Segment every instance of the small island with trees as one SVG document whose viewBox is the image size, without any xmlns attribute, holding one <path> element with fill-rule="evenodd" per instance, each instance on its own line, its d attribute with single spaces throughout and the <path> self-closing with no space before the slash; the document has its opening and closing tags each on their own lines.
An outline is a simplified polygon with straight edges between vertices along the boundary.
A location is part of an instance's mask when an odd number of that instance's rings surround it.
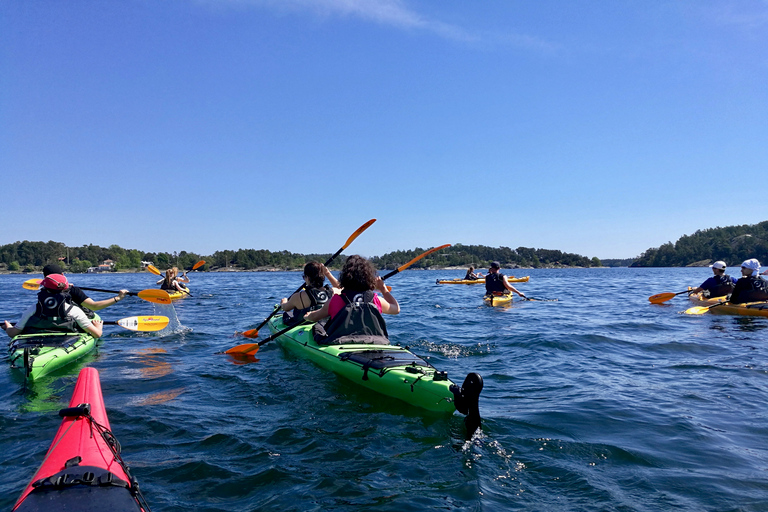
<svg viewBox="0 0 768 512">
<path fill-rule="evenodd" d="M 724 260 L 730 265 L 737 265 L 745 259 L 754 258 L 768 262 L 768 220 L 758 224 L 711 228 L 682 236 L 676 243 L 668 242 L 657 248 L 650 248 L 638 257 L 623 259 L 602 259 L 549 249 L 496 247 L 456 244 L 430 255 L 414 264 L 412 268 L 427 269 L 461 267 L 487 268 L 491 261 L 498 261 L 506 268 L 666 267 L 705 266 L 716 260 Z M 18 241 L 0 246 L 0 272 L 39 272 L 45 264 L 60 263 L 71 273 L 106 270 L 127 272 L 139 271 L 149 263 L 163 269 L 173 266 L 183 269 L 191 267 L 201 259 L 207 262 L 199 271 L 250 271 L 299 270 L 310 260 L 325 261 L 331 254 L 306 254 L 260 249 L 221 250 L 207 256 L 185 251 L 170 253 L 161 252 L 153 253 L 112 245 L 106 248 L 94 245 L 72 247 L 60 242 Z M 383 270 L 394 269 L 424 252 L 427 248 L 416 248 L 409 250 L 400 250 L 370 258 L 376 267 Z M 340 268 L 344 255 L 333 263 L 332 268 Z"/>
</svg>

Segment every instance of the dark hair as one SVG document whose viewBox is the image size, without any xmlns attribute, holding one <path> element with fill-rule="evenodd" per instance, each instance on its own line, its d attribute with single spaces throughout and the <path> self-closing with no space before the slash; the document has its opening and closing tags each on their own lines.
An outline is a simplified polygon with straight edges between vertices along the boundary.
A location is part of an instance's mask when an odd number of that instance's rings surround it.
<svg viewBox="0 0 768 512">
<path fill-rule="evenodd" d="M 309 285 L 314 288 L 320 288 L 323 286 L 325 277 L 322 270 L 322 266 L 319 262 L 315 261 L 309 261 L 304 267 L 304 274 L 309 280 Z"/>
<path fill-rule="evenodd" d="M 345 292 L 364 292 L 375 288 L 377 274 L 375 269 L 369 261 L 358 255 L 353 255 L 348 257 L 341 271 L 339 282 Z"/>
<path fill-rule="evenodd" d="M 63 274 L 62 268 L 59 265 L 55 264 L 49 264 L 45 266 L 44 265 L 43 271 L 44 277 L 49 275 L 50 274 Z"/>
</svg>

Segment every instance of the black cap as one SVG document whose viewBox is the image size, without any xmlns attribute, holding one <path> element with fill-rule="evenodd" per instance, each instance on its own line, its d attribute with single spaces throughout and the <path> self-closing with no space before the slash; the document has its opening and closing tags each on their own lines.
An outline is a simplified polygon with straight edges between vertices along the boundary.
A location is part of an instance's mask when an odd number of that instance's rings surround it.
<svg viewBox="0 0 768 512">
<path fill-rule="evenodd" d="M 62 269 L 59 265 L 55 264 L 48 264 L 50 265 L 46 265 L 43 269 L 43 272 L 44 276 L 48 276 L 50 274 L 63 274 L 63 270 Z"/>
<path fill-rule="evenodd" d="M 490 268 L 500 268 L 500 263 L 498 261 L 494 261 L 490 264 Z"/>
</svg>

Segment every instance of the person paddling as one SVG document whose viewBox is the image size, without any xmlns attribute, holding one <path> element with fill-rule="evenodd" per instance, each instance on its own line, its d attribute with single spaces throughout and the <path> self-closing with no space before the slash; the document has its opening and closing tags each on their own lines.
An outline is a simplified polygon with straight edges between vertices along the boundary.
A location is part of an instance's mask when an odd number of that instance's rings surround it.
<svg viewBox="0 0 768 512">
<path fill-rule="evenodd" d="M 464 278 L 464 280 L 477 280 L 485 278 L 484 274 L 480 273 L 476 273 L 474 272 L 475 268 L 472 266 L 470 266 Z"/>
<path fill-rule="evenodd" d="M 304 267 L 303 277 L 305 282 L 304 289 L 292 294 L 290 298 L 282 298 L 281 305 L 283 312 L 283 322 L 287 325 L 294 325 L 303 321 L 306 314 L 312 311 L 319 309 L 328 302 L 333 295 L 340 292 L 340 286 L 339 282 L 324 265 L 316 261 L 310 261 Z M 331 285 L 324 284 L 326 277 Z"/>
<path fill-rule="evenodd" d="M 741 265 L 741 269 L 742 277 L 737 281 L 729 300 L 733 304 L 764 301 L 768 300 L 768 282 L 759 276 L 760 264 L 758 260 L 753 258 L 744 261 Z"/>
<path fill-rule="evenodd" d="M 186 287 L 180 283 L 183 282 L 189 283 L 189 278 L 182 278 L 181 282 L 178 273 L 178 267 L 173 267 L 168 269 L 167 269 L 163 278 L 156 282 L 160 285 L 160 289 L 167 291 L 171 293 L 176 292 L 186 292 Z"/>
<path fill-rule="evenodd" d="M 489 267 L 489 273 L 485 276 L 486 296 L 504 294 L 508 292 L 515 293 L 525 300 L 526 296 L 520 292 L 508 282 L 507 277 L 500 272 L 500 263 L 497 261 L 493 261 Z"/>
<path fill-rule="evenodd" d="M 725 273 L 727 265 L 724 261 L 717 261 L 710 265 L 714 275 L 706 280 L 700 286 L 690 290 L 690 294 L 703 292 L 706 297 L 720 297 L 728 295 L 732 292 L 737 281 L 737 279 Z"/>
<path fill-rule="evenodd" d="M 369 261 L 358 255 L 353 255 L 347 259 L 341 271 L 339 282 L 342 289 L 341 294 L 333 296 L 321 309 L 307 313 L 304 317 L 306 321 L 317 322 L 330 316 L 325 326 L 316 323 L 315 339 L 318 344 L 360 343 L 385 345 L 389 344 L 388 334 L 382 314 L 396 315 L 401 311 L 398 302 L 387 288 L 381 277 L 377 276 L 375 268 Z"/>
<path fill-rule="evenodd" d="M 69 292 L 70 286 L 65 276 L 61 274 L 49 274 L 42 281 L 37 303 L 31 306 L 24 312 L 19 320 L 13 326 L 6 320 L 2 326 L 11 339 L 21 333 L 28 334 L 42 332 L 88 332 L 97 338 L 102 336 L 103 321 L 99 320 L 91 320 L 86 314 L 73 300 Z"/>
<path fill-rule="evenodd" d="M 96 301 L 91 298 L 77 286 L 70 284 L 68 291 L 73 301 L 82 308 L 91 319 L 94 315 L 88 311 L 99 311 L 124 299 L 130 291 L 122 288 L 116 296 L 106 299 Z M 59 274 L 63 275 L 63 270 L 58 264 L 48 264 L 43 269 L 43 275 L 46 277 L 52 274 Z"/>
</svg>

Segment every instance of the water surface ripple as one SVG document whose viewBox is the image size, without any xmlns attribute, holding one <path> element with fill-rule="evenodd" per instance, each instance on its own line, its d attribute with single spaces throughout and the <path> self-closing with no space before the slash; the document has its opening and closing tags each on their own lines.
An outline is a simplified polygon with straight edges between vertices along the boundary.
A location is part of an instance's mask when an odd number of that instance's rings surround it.
<svg viewBox="0 0 768 512">
<path fill-rule="evenodd" d="M 299 272 L 193 274 L 192 296 L 166 308 L 131 298 L 103 311 L 105 320 L 154 313 L 171 316 L 171 326 L 157 334 L 136 334 L 111 326 L 95 354 L 25 390 L 7 363 L 0 373 L 0 508 L 9 509 L 42 460 L 60 421 L 56 412 L 68 403 L 79 368 L 87 364 L 99 369 L 111 426 L 154 511 L 360 511 L 462 510 L 768 511 L 768 319 L 679 314 L 690 305 L 681 295 L 665 305 L 650 305 L 648 295 L 681 291 L 706 279 L 710 269 L 577 269 L 516 271 L 532 279 L 517 286 L 529 296 L 558 301 L 520 302 L 507 309 L 483 307 L 481 286 L 435 285 L 435 279 L 460 277 L 461 271 L 407 271 L 390 279 L 403 313 L 387 318 L 392 341 L 408 346 L 460 383 L 470 370 L 483 374 L 485 386 L 481 399 L 483 433 L 466 442 L 461 416 L 437 417 L 366 391 L 287 353 L 273 343 L 262 346 L 256 361 L 245 364 L 215 353 L 241 342 L 232 333 L 259 325 L 274 304 L 301 284 Z M 36 296 L 20 286 L 28 276 L 0 275 L 0 317 L 14 319 Z M 151 274 L 70 275 L 75 284 L 106 289 L 155 287 Z"/>
</svg>

